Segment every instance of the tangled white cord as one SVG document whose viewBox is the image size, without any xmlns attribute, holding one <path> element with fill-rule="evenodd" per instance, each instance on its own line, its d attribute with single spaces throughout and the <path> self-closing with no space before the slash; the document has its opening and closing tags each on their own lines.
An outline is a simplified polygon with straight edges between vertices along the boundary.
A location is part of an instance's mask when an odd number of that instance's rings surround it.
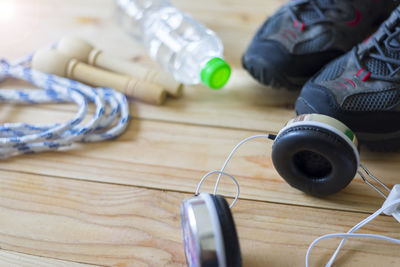
<svg viewBox="0 0 400 267">
<path fill-rule="evenodd" d="M 42 73 L 28 67 L 32 59 L 31 54 L 12 65 L 5 60 L 0 58 L 0 82 L 5 78 L 10 77 L 25 80 L 42 89 L 28 89 L 24 90 L 8 89 L 0 89 L 0 102 L 5 102 L 21 104 L 60 103 L 73 102 L 78 105 L 78 112 L 74 118 L 64 123 L 46 124 L 8 123 L 0 125 L 0 158 L 6 158 L 22 154 L 28 154 L 51 150 L 57 150 L 71 145 L 75 142 L 95 142 L 115 138 L 124 132 L 129 122 L 129 111 L 127 99 L 123 94 L 108 88 L 94 88 L 72 80 L 49 74 Z M 88 105 L 92 101 L 96 107 L 94 115 L 87 123 L 83 123 L 88 111 Z"/>
<path fill-rule="evenodd" d="M 202 184 L 205 180 L 207 178 L 211 175 L 217 173 L 219 174 L 215 184 L 214 190 L 213 194 L 216 195 L 222 175 L 225 175 L 229 177 L 235 183 L 237 192 L 234 200 L 230 205 L 229 207 L 232 208 L 236 203 L 238 199 L 240 192 L 240 187 L 238 182 L 236 178 L 228 173 L 224 172 L 224 170 L 234 154 L 241 145 L 249 141 L 257 138 L 261 138 L 270 139 L 274 135 L 268 134 L 262 134 L 260 135 L 256 135 L 248 137 L 239 142 L 234 148 L 224 163 L 220 171 L 212 171 L 205 174 L 199 183 L 196 190 L 195 195 L 198 195 Z"/>
</svg>

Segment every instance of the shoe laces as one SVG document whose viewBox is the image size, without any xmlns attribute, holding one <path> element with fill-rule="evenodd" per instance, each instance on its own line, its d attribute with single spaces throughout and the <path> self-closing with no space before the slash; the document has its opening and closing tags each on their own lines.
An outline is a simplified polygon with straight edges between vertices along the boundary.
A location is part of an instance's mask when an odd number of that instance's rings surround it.
<svg viewBox="0 0 400 267">
<path fill-rule="evenodd" d="M 371 74 L 370 78 L 389 81 L 400 81 L 400 77 L 396 76 L 400 71 L 400 9 L 396 8 L 389 19 L 382 24 L 379 30 L 366 41 L 365 46 L 360 49 L 359 56 L 356 61 L 357 65 L 361 68 L 361 65 L 368 67 L 367 61 L 375 61 L 375 64 L 371 64 L 368 69 Z M 359 62 L 365 63 L 363 65 Z"/>
<path fill-rule="evenodd" d="M 349 12 L 349 9 L 344 8 L 344 5 L 338 5 L 337 0 L 296 0 L 289 3 L 289 11 L 292 18 L 294 22 L 299 22 L 303 27 L 306 25 L 310 26 L 315 24 L 326 23 L 334 22 L 334 17 L 338 17 L 338 15 L 345 13 L 345 14 Z"/>
</svg>

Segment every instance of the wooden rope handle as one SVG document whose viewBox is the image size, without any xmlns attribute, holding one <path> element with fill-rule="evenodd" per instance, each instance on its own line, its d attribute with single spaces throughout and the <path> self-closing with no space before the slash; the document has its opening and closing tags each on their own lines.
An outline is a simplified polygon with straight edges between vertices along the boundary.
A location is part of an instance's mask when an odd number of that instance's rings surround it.
<svg viewBox="0 0 400 267">
<path fill-rule="evenodd" d="M 183 91 L 183 85 L 172 78 L 169 73 L 162 71 L 156 71 L 128 61 L 116 58 L 109 54 L 97 49 L 90 43 L 82 39 L 75 37 L 63 37 L 58 44 L 57 50 L 70 57 L 78 59 L 80 61 L 115 72 L 128 75 L 139 79 L 148 82 L 159 84 L 172 96 L 177 97 L 181 96 Z"/>
<path fill-rule="evenodd" d="M 130 97 L 155 105 L 161 105 L 166 100 L 166 91 L 158 85 L 149 83 L 126 75 L 121 75 L 97 68 L 81 62 L 73 58 L 72 59 L 54 50 L 42 50 L 35 53 L 32 62 L 32 67 L 42 72 L 49 73 L 79 81 L 95 87 L 107 87 L 112 88 L 125 94 Z"/>
</svg>

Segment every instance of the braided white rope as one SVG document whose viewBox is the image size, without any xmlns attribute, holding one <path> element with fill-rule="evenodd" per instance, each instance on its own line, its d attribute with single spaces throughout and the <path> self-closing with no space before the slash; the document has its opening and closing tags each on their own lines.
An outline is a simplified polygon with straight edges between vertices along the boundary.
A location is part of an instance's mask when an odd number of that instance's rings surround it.
<svg viewBox="0 0 400 267">
<path fill-rule="evenodd" d="M 31 55 L 20 60 L 15 64 L 11 65 L 5 60 L 0 59 L 0 82 L 7 77 L 11 77 L 27 81 L 42 89 L 28 89 L 24 90 L 8 89 L 0 89 L 0 102 L 5 102 L 21 104 L 60 103 L 73 102 L 78 105 L 78 112 L 74 118 L 64 123 L 34 125 L 25 123 L 7 123 L 0 125 L 0 158 L 6 158 L 22 154 L 28 154 L 57 149 L 72 145 L 75 142 L 95 142 L 115 138 L 124 132 L 129 122 L 129 110 L 126 97 L 117 91 L 107 88 L 94 88 L 72 80 L 40 72 L 27 67 L 31 61 Z M 96 107 L 94 115 L 87 123 L 83 123 L 88 111 L 88 105 L 92 101 Z"/>
</svg>

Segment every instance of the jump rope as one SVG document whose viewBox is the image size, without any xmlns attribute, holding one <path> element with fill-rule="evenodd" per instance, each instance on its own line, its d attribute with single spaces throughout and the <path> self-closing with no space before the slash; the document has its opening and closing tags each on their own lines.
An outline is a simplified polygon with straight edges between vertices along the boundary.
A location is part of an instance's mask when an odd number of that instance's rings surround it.
<svg viewBox="0 0 400 267">
<path fill-rule="evenodd" d="M 61 149 L 70 146 L 76 142 L 96 142 L 115 138 L 124 132 L 129 122 L 129 109 L 126 97 L 122 94 L 110 88 L 94 88 L 72 80 L 34 70 L 29 67 L 33 56 L 29 55 L 11 64 L 4 59 L 0 59 L 0 82 L 8 77 L 24 80 L 40 88 L 19 90 L 13 89 L 0 89 L 0 102 L 6 102 L 18 104 L 26 104 L 63 103 L 72 102 L 78 105 L 78 110 L 74 118 L 64 123 L 42 124 L 12 123 L 5 123 L 0 126 L 0 158 L 7 158 L 21 154 L 30 154 L 45 151 Z M 95 112 L 91 119 L 85 123 L 85 119 L 88 114 L 88 104 L 92 102 L 95 106 Z"/>
<path fill-rule="evenodd" d="M 247 137 L 237 144 L 227 158 L 220 170 L 212 171 L 204 175 L 197 186 L 194 197 L 183 202 L 181 208 L 182 229 L 183 233 L 186 259 L 190 267 L 195 266 L 225 266 L 232 267 L 241 266 L 241 262 L 240 249 L 234 223 L 229 210 L 234 207 L 238 199 L 240 192 L 240 187 L 238 182 L 234 176 L 224 171 L 227 165 L 239 147 L 245 143 L 257 138 L 269 139 L 274 141 L 290 129 L 312 129 L 312 127 L 317 125 L 322 127 L 321 120 L 333 122 L 331 117 L 313 114 L 300 116 L 301 118 L 290 121 L 287 126 L 276 135 L 268 134 L 264 134 Z M 382 235 L 373 234 L 355 233 L 358 229 L 364 226 L 382 213 L 393 216 L 400 223 L 400 184 L 394 186 L 391 190 L 368 170 L 365 166 L 359 163 L 358 152 L 356 161 L 358 165 L 357 172 L 367 185 L 368 185 L 386 199 L 382 207 L 365 219 L 353 227 L 347 233 L 338 233 L 328 234 L 317 238 L 310 244 L 305 257 L 305 267 L 309 266 L 310 253 L 313 247 L 323 240 L 333 238 L 343 238 L 332 256 L 326 266 L 330 267 L 333 263 L 347 239 L 352 237 L 363 238 L 370 238 L 382 240 L 400 245 L 400 240 Z M 221 204 L 222 197 L 217 195 L 218 186 L 223 175 L 229 177 L 234 183 L 236 187 L 236 194 L 234 199 L 230 205 L 225 204 Z M 212 174 L 218 174 L 213 194 L 200 193 L 201 184 Z M 332 124 L 323 126 L 339 135 L 348 131 L 345 129 L 341 132 L 331 127 Z M 372 184 L 369 179 L 379 184 L 384 189 L 382 190 Z M 210 248 L 210 235 L 216 245 Z M 208 243 L 208 252 L 205 253 L 203 246 Z M 356 145 L 358 143 L 353 135 L 353 141 Z M 350 139 L 348 133 L 346 138 L 343 134 L 342 138 Z M 214 257 L 211 257 L 210 251 L 214 252 Z M 228 227 L 230 233 L 223 229 Z M 208 219 L 206 209 L 210 215 Z M 210 231 L 210 224 L 214 225 Z M 384 190 L 390 193 L 385 195 Z M 203 213 L 197 213 L 199 209 Z M 204 237 L 206 237 L 206 242 L 203 241 Z M 207 224 L 209 229 L 206 232 Z M 227 203 L 224 199 L 222 202 Z"/>
</svg>

